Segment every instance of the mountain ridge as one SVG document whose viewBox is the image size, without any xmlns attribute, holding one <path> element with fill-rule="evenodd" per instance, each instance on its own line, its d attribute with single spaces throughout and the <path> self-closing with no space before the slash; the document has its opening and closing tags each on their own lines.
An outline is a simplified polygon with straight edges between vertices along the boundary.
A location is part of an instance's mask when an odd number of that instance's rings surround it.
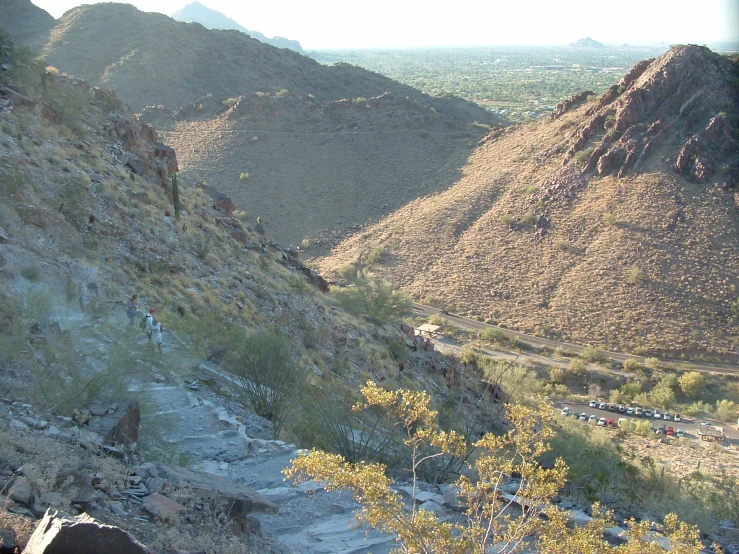
<svg viewBox="0 0 739 554">
<path fill-rule="evenodd" d="M 662 57 L 638 64 L 619 84 L 599 98 L 584 93 L 559 107 L 551 121 L 533 122 L 490 135 L 471 155 L 460 180 L 447 190 L 416 201 L 339 245 L 331 255 L 318 261 L 324 271 L 334 271 L 348 263 L 369 264 L 368 251 L 383 252 L 382 261 L 370 268 L 424 301 L 515 329 L 585 344 L 594 342 L 611 349 L 689 355 L 701 352 L 733 354 L 739 337 L 731 330 L 736 299 L 730 276 L 739 274 L 739 213 L 735 193 L 739 171 L 736 159 L 736 64 L 700 46 L 676 47 Z"/>
<path fill-rule="evenodd" d="M 303 49 L 298 41 L 277 36 L 275 37 L 267 37 L 263 34 L 257 31 L 247 29 L 234 20 L 219 12 L 210 8 L 199 2 L 195 1 L 190 3 L 171 15 L 172 18 L 178 21 L 189 23 L 195 22 L 200 24 L 209 29 L 234 30 L 240 31 L 262 42 L 269 44 L 278 48 L 287 48 L 302 53 Z"/>
</svg>

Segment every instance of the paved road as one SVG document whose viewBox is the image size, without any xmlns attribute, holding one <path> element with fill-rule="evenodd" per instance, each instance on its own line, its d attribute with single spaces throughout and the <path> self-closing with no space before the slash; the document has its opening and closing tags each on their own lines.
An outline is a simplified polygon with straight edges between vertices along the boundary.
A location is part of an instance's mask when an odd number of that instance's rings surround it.
<svg viewBox="0 0 739 554">
<path fill-rule="evenodd" d="M 429 316 L 440 314 L 451 323 L 461 328 L 471 330 L 482 330 L 488 328 L 497 329 L 507 336 L 535 346 L 546 346 L 552 348 L 563 347 L 577 353 L 581 352 L 585 347 L 579 345 L 542 338 L 488 324 L 454 314 L 443 313 L 438 309 L 420 304 L 414 303 L 414 310 L 418 315 Z M 675 368 L 687 371 L 696 371 L 717 374 L 739 374 L 739 366 L 718 364 L 698 363 L 681 361 L 669 362 Z M 645 357 L 626 353 L 607 351 L 603 351 L 607 356 L 615 360 L 622 361 L 629 359 L 634 359 L 643 364 L 646 359 Z"/>
</svg>

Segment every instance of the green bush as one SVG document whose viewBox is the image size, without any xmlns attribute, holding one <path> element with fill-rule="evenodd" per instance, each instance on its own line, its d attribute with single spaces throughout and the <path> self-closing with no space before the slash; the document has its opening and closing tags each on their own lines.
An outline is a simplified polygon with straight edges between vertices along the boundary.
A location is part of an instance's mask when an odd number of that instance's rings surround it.
<svg viewBox="0 0 739 554">
<path fill-rule="evenodd" d="M 687 372 L 680 376 L 678 380 L 680 388 L 685 396 L 689 398 L 697 398 L 705 387 L 705 378 L 703 374 L 699 372 Z"/>
<path fill-rule="evenodd" d="M 506 334 L 501 330 L 496 328 L 487 328 L 478 334 L 478 337 L 483 340 L 492 343 L 503 344 L 508 342 L 508 338 Z"/>
<path fill-rule="evenodd" d="M 284 423 L 304 389 L 306 381 L 306 373 L 304 367 L 299 363 L 289 340 L 281 334 L 263 331 L 249 335 L 243 327 L 235 326 L 229 331 L 230 345 L 227 361 L 228 370 L 234 375 L 239 386 L 239 392 L 243 400 L 249 403 L 256 413 L 271 421 L 273 425 L 273 437 L 277 438 Z"/>
<path fill-rule="evenodd" d="M 343 270 L 342 275 L 348 282 L 348 287 L 332 287 L 332 294 L 338 305 L 350 313 L 357 316 L 365 316 L 377 324 L 382 324 L 408 316 L 412 311 L 412 301 L 406 293 L 393 290 L 391 283 L 384 280 L 376 280 L 370 277 L 368 273 L 351 268 Z"/>
<path fill-rule="evenodd" d="M 589 362 L 594 363 L 604 363 L 607 361 L 607 357 L 604 351 L 597 347 L 596 346 L 588 345 L 580 352 L 579 356 L 583 359 Z"/>
<path fill-rule="evenodd" d="M 637 360 L 633 358 L 629 358 L 623 362 L 623 370 L 630 372 L 637 372 L 641 371 L 642 367 Z"/>
</svg>

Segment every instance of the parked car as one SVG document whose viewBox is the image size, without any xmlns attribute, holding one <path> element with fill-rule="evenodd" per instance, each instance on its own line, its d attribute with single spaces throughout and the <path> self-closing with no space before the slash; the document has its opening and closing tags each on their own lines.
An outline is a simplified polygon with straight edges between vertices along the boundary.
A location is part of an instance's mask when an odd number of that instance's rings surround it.
<svg viewBox="0 0 739 554">
<path fill-rule="evenodd" d="M 615 424 L 613 419 L 608 419 L 606 423 L 607 426 L 614 426 L 614 424 Z"/>
<path fill-rule="evenodd" d="M 663 415 L 663 419 L 666 420 L 671 421 L 672 419 L 672 414 L 669 412 L 665 412 Z"/>
<path fill-rule="evenodd" d="M 575 419 L 579 419 L 580 413 L 578 412 L 571 412 L 569 416 Z"/>
<path fill-rule="evenodd" d="M 563 407 L 561 411 L 561 415 L 567 416 L 570 412 L 570 408 L 568 407 Z"/>
<path fill-rule="evenodd" d="M 657 433 L 655 434 L 665 434 L 666 426 L 663 424 L 658 427 L 655 432 Z"/>
<path fill-rule="evenodd" d="M 588 421 L 589 423 L 593 423 L 597 422 L 598 418 L 595 414 L 593 414 L 588 418 Z"/>
<path fill-rule="evenodd" d="M 644 412 L 644 416 L 648 418 L 651 418 L 653 414 L 652 410 L 650 409 L 645 409 Z"/>
<path fill-rule="evenodd" d="M 677 413 L 674 416 L 674 421 L 679 422 L 682 420 L 681 415 Z"/>
<path fill-rule="evenodd" d="M 602 410 L 606 410 L 607 408 L 607 404 L 605 402 L 601 402 L 598 407 L 598 408 Z"/>
<path fill-rule="evenodd" d="M 621 403 L 618 407 L 618 411 L 621 413 L 625 413 L 626 411 L 626 406 L 622 404 Z"/>
<path fill-rule="evenodd" d="M 617 410 L 617 406 L 614 404 L 608 404 L 607 409 L 610 412 L 614 412 Z"/>
<path fill-rule="evenodd" d="M 626 411 L 626 414 L 629 415 L 633 415 L 634 413 L 634 408 L 632 407 L 628 407 Z"/>
<path fill-rule="evenodd" d="M 598 426 L 603 426 L 603 428 L 606 424 L 607 420 L 605 417 L 601 417 L 597 422 Z"/>
<path fill-rule="evenodd" d="M 623 423 L 627 421 L 627 418 L 624 418 L 622 417 L 618 419 L 617 426 L 620 427 Z"/>
<path fill-rule="evenodd" d="M 588 419 L 588 415 L 584 412 L 580 414 L 579 419 L 579 420 L 584 421 L 586 421 Z"/>
<path fill-rule="evenodd" d="M 654 410 L 653 415 L 654 418 L 657 419 L 661 419 L 662 417 L 662 415 L 660 411 L 658 410 Z"/>
<path fill-rule="evenodd" d="M 635 416 L 642 416 L 644 413 L 643 409 L 640 407 L 636 407 L 634 413 Z"/>
<path fill-rule="evenodd" d="M 676 432 L 676 436 L 679 438 L 683 438 L 684 436 L 684 430 L 680 428 L 678 428 Z"/>
<path fill-rule="evenodd" d="M 589 407 L 594 408 L 596 408 L 598 404 L 599 403 L 595 400 L 591 400 L 589 403 Z"/>
<path fill-rule="evenodd" d="M 674 429 L 672 426 L 668 426 L 666 430 L 666 435 L 671 436 L 675 435 L 674 434 Z"/>
</svg>

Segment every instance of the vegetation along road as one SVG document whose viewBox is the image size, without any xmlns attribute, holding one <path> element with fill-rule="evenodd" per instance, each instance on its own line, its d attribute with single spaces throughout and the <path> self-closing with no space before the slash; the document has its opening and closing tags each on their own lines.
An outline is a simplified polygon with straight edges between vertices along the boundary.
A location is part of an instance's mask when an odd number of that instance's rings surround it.
<svg viewBox="0 0 739 554">
<path fill-rule="evenodd" d="M 554 348 L 562 347 L 578 353 L 584 350 L 584 346 L 535 336 L 488 324 L 458 315 L 444 312 L 436 308 L 420 304 L 414 303 L 414 309 L 417 315 L 421 315 L 427 317 L 438 314 L 444 317 L 449 323 L 468 330 L 482 330 L 488 328 L 498 329 L 508 337 L 517 339 L 536 347 L 543 346 Z M 670 363 L 676 368 L 687 371 L 695 371 L 718 374 L 739 374 L 739 367 L 730 365 L 678 361 Z M 634 359 L 643 364 L 647 358 L 643 356 L 619 352 L 603 351 L 609 358 L 622 362 L 628 359 Z"/>
</svg>

